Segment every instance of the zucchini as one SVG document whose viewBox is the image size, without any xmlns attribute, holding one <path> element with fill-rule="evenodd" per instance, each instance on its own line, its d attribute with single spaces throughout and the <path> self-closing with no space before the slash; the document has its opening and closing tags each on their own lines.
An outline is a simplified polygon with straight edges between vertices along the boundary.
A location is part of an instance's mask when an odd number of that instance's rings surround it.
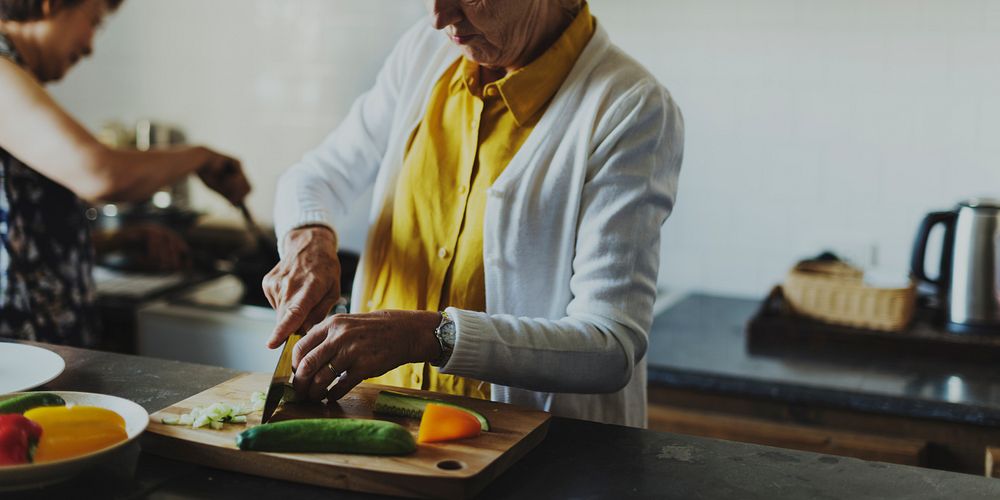
<svg viewBox="0 0 1000 500">
<path fill-rule="evenodd" d="M 412 435 L 404 427 L 391 422 L 376 420 L 342 418 L 338 419 L 323 418 L 292 420 L 258 425 L 239 434 L 236 438 L 236 446 L 242 450 L 278 452 L 314 452 L 382 455 L 403 455 L 416 452 L 416 443 Z"/>
<path fill-rule="evenodd" d="M 30 392 L 0 401 L 0 414 L 17 413 L 22 413 L 33 408 L 45 406 L 65 406 L 66 402 L 63 398 L 55 394 L 43 392 Z"/>
<path fill-rule="evenodd" d="M 482 431 L 487 432 L 491 429 L 485 416 L 476 411 L 463 406 L 442 401 L 395 392 L 382 390 L 376 397 L 374 412 L 379 413 L 420 419 L 428 402 L 451 407 L 466 411 L 476 417 L 480 424 Z"/>
</svg>

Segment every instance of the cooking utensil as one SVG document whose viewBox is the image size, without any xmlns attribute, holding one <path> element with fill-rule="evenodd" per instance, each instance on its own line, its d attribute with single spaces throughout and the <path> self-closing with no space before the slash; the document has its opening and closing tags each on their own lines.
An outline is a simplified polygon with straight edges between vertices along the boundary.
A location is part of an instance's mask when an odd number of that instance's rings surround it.
<svg viewBox="0 0 1000 500">
<path fill-rule="evenodd" d="M 270 250 L 274 245 L 271 239 L 258 225 L 244 202 L 241 202 L 237 205 L 241 212 L 248 230 L 254 237 L 260 251 L 266 250 Z"/>
<path fill-rule="evenodd" d="M 1000 334 L 1000 200 L 988 199 L 973 199 L 961 203 L 952 211 L 930 213 L 923 219 L 914 244 L 911 266 L 913 276 L 935 289 L 947 313 L 948 330 L 957 333 Z M 940 224 L 945 229 L 937 277 L 932 278 L 927 275 L 925 268 L 926 247 L 931 230 Z"/>
<path fill-rule="evenodd" d="M 293 372 L 292 365 L 292 351 L 294 346 L 301 337 L 299 334 L 292 334 L 285 340 L 282 351 L 272 377 L 266 396 L 261 422 L 266 423 L 271 419 L 281 400 L 286 387 L 290 384 L 290 378 Z"/>
<path fill-rule="evenodd" d="M 230 380 L 153 414 L 143 442 L 143 451 L 184 461 L 201 463 L 212 467 L 320 486 L 410 497 L 439 498 L 471 498 L 544 439 L 551 415 L 543 411 L 483 400 L 397 388 L 392 390 L 461 405 L 486 415 L 492 430 L 470 439 L 421 445 L 413 455 L 391 457 L 326 453 L 264 453 L 241 451 L 235 445 L 236 436 L 254 424 L 255 417 L 247 424 L 225 424 L 221 430 L 162 424 L 160 419 L 165 416 L 176 416 L 190 412 L 192 408 L 218 402 L 236 404 L 244 402 L 268 380 L 266 373 L 250 373 Z M 362 383 L 343 398 L 333 404 L 301 403 L 282 407 L 280 417 L 282 421 L 305 418 L 377 418 L 400 423 L 416 437 L 420 420 L 414 418 L 386 417 L 372 412 L 374 401 L 379 391 L 388 387 Z"/>
</svg>

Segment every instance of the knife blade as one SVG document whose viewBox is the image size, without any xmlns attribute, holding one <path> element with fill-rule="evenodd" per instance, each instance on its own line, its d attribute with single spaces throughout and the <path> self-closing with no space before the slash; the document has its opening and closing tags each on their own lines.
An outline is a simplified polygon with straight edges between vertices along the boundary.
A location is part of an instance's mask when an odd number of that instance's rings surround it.
<svg viewBox="0 0 1000 500">
<path fill-rule="evenodd" d="M 291 334 L 285 341 L 276 367 L 273 374 L 266 396 L 261 423 L 267 423 L 271 418 L 275 412 L 285 392 L 285 387 L 289 385 L 291 376 L 293 372 L 292 367 L 292 353 L 294 346 L 302 336 L 295 334 Z"/>
</svg>

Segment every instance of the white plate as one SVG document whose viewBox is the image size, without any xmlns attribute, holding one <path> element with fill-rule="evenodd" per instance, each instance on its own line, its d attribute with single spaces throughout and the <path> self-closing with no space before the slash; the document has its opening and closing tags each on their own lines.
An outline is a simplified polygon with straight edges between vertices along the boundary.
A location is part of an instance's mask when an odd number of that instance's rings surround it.
<svg viewBox="0 0 1000 500">
<path fill-rule="evenodd" d="M 65 362 L 58 354 L 43 348 L 28 345 L 4 342 L 0 342 L 0 394 L 27 390 L 49 382 L 59 375 L 65 369 Z"/>
<path fill-rule="evenodd" d="M 127 439 L 103 449 L 79 456 L 51 462 L 10 466 L 0 466 L 0 491 L 36 487 L 68 479 L 105 458 L 112 452 L 131 442 L 145 430 L 149 420 L 148 412 L 144 408 L 129 400 L 113 396 L 82 392 L 46 391 L 60 396 L 70 405 L 81 405 L 102 407 L 114 411 L 123 417 L 126 427 Z M 13 395 L 0 397 L 4 399 Z"/>
</svg>

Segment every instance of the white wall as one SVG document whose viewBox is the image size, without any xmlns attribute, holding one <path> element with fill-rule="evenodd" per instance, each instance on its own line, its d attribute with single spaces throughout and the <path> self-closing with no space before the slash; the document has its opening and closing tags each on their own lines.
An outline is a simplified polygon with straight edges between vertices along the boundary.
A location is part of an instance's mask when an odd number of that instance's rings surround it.
<svg viewBox="0 0 1000 500">
<path fill-rule="evenodd" d="M 791 262 L 827 247 L 842 251 L 881 273 L 904 277 L 915 225 L 926 211 L 948 207 L 964 197 L 1000 193 L 1000 28 L 1000 3 L 986 0 L 591 0 L 592 10 L 617 43 L 651 69 L 673 93 L 687 119 L 687 145 L 677 207 L 666 227 L 661 283 L 672 288 L 759 295 L 779 280 Z M 341 120 L 351 100 L 368 85 L 396 35 L 422 14 L 422 2 L 411 0 L 128 0 L 97 43 L 97 55 L 54 89 L 57 98 L 92 128 L 108 118 L 156 117 L 181 124 L 192 138 L 240 154 L 257 184 L 251 207 L 267 220 L 276 176 Z M 360 242 L 361 224 L 356 221 L 347 240 Z"/>
</svg>

